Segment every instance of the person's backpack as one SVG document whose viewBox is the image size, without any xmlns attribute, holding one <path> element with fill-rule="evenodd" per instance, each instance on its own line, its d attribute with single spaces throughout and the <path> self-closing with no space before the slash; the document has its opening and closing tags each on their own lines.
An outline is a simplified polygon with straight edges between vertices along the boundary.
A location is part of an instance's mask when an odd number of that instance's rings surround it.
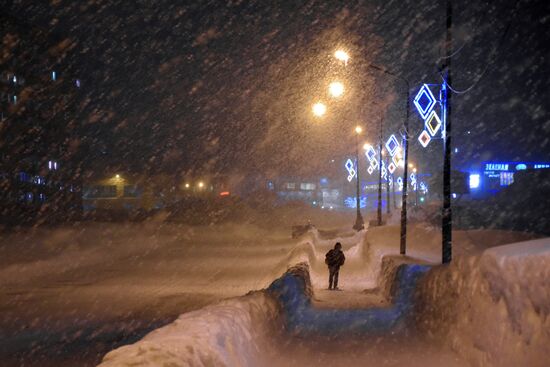
<svg viewBox="0 0 550 367">
<path fill-rule="evenodd" d="M 334 250 L 332 249 L 329 251 L 328 251 L 325 257 L 325 264 L 329 266 L 331 266 L 334 261 Z"/>
</svg>

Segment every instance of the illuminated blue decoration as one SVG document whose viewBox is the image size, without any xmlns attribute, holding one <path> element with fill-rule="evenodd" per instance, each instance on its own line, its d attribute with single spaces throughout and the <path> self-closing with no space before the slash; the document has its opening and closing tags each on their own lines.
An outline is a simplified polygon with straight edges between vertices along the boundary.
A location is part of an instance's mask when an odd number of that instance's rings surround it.
<svg viewBox="0 0 550 367">
<path fill-rule="evenodd" d="M 385 166 L 385 162 L 382 162 L 381 168 L 382 170 L 382 178 L 385 180 L 387 180 L 387 170 Z"/>
<path fill-rule="evenodd" d="M 392 158 L 395 155 L 398 150 L 399 146 L 399 143 L 396 137 L 392 134 L 385 144 L 386 148 Z"/>
<path fill-rule="evenodd" d="M 54 81 L 56 81 L 56 71 L 52 71 L 51 75 L 51 79 Z"/>
<path fill-rule="evenodd" d="M 414 103 L 417 109 L 423 120 L 426 120 L 429 114 L 432 110 L 436 102 L 436 100 L 432 93 L 427 84 L 424 84 L 414 99 Z"/>
<path fill-rule="evenodd" d="M 436 111 L 432 111 L 429 117 L 426 119 L 425 124 L 426 127 L 431 136 L 435 136 L 435 135 L 441 126 L 441 121 Z M 457 152 L 456 150 L 455 153 Z"/>
<path fill-rule="evenodd" d="M 388 169 L 391 175 L 392 174 L 393 174 L 396 169 L 397 168 L 393 162 L 392 162 L 388 165 Z"/>
<path fill-rule="evenodd" d="M 351 159 L 348 159 L 346 162 L 345 167 L 347 170 L 349 174 L 347 178 L 348 182 L 351 182 L 356 175 L 357 174 L 354 163 L 353 163 Z"/>
<path fill-rule="evenodd" d="M 430 142 L 431 141 L 431 137 L 430 136 L 426 131 L 427 130 L 423 130 L 421 134 L 419 135 L 418 140 L 423 147 L 426 148 Z"/>
<path fill-rule="evenodd" d="M 357 207 L 357 203 L 355 195 L 354 197 L 346 197 L 344 200 L 344 206 L 350 208 L 355 208 Z M 360 206 L 361 208 L 365 208 L 367 203 L 367 198 L 365 197 L 361 197 L 360 200 Z"/>
<path fill-rule="evenodd" d="M 527 169 L 527 165 L 525 164 L 517 164 L 515 168 L 517 170 L 525 170 Z"/>
<path fill-rule="evenodd" d="M 480 185 L 480 175 L 478 174 L 470 174 L 469 179 L 469 185 L 470 189 L 475 189 L 479 187 Z"/>
<path fill-rule="evenodd" d="M 376 158 L 376 152 L 372 145 L 367 145 L 365 154 L 368 160 L 371 161 Z"/>
<path fill-rule="evenodd" d="M 410 174 L 410 179 L 411 185 L 415 191 L 416 189 L 417 182 L 416 175 L 414 172 Z"/>
<path fill-rule="evenodd" d="M 401 160 L 401 157 L 397 154 L 392 157 L 392 160 L 396 168 L 398 167 Z"/>
<path fill-rule="evenodd" d="M 403 181 L 402 177 L 398 177 L 396 181 L 399 188 L 399 191 L 402 191 L 403 189 Z"/>
<path fill-rule="evenodd" d="M 428 188 L 426 183 L 422 181 L 421 183 L 420 181 L 419 187 L 420 191 L 424 194 L 426 194 L 428 192 Z"/>
<path fill-rule="evenodd" d="M 539 169 L 550 168 L 550 164 L 534 164 L 533 168 L 535 169 Z"/>
<path fill-rule="evenodd" d="M 367 144 L 365 154 L 368 160 L 370 165 L 367 171 L 370 175 L 371 174 L 375 171 L 374 170 L 378 168 L 379 164 L 378 160 L 376 158 L 376 152 L 372 146 Z"/>
<path fill-rule="evenodd" d="M 485 171 L 508 171 L 509 169 L 509 164 L 505 163 L 488 163 L 486 164 L 485 165 Z"/>
</svg>

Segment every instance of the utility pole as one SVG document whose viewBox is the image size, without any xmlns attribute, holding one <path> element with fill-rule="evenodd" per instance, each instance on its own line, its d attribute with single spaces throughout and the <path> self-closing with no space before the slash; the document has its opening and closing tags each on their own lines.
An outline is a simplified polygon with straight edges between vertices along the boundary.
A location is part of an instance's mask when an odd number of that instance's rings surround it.
<svg viewBox="0 0 550 367">
<path fill-rule="evenodd" d="M 410 89 L 408 81 L 406 81 L 407 86 L 406 95 L 406 115 L 404 123 L 404 135 L 403 139 L 404 157 L 403 187 L 402 192 L 401 224 L 400 231 L 400 254 L 405 255 L 406 253 L 406 245 L 407 223 L 408 178 L 408 154 L 409 134 L 408 121 L 409 117 L 410 97 Z"/>
<path fill-rule="evenodd" d="M 378 227 L 382 225 L 382 137 L 383 139 L 382 134 L 383 134 L 382 129 L 382 118 L 380 118 L 380 125 L 379 148 L 379 172 L 378 195 L 377 218 Z"/>
<path fill-rule="evenodd" d="M 391 212 L 390 207 L 390 199 L 391 201 L 390 195 L 390 191 L 389 176 L 390 176 L 389 172 L 388 172 L 386 178 L 386 186 L 387 200 L 386 211 L 388 215 L 388 219 Z M 389 154 L 387 154 L 386 159 L 386 168 L 388 171 L 389 160 Z"/>
<path fill-rule="evenodd" d="M 443 179 L 443 197 L 442 220 L 442 264 L 450 263 L 452 259 L 452 221 L 451 198 L 451 142 L 452 138 L 451 121 L 451 94 L 447 87 L 452 83 L 451 63 L 452 47 L 452 0 L 446 0 L 446 70 L 446 77 L 442 85 L 443 98 L 444 102 L 444 129 L 444 156 Z"/>
<path fill-rule="evenodd" d="M 356 142 L 356 176 L 357 180 L 356 193 L 356 221 L 353 227 L 356 231 L 360 231 L 364 229 L 364 221 L 360 209 L 360 196 L 361 192 L 360 187 L 359 162 L 359 143 L 358 136 L 360 132 L 358 129 L 360 128 L 356 128 L 356 132 L 355 136 Z"/>
</svg>

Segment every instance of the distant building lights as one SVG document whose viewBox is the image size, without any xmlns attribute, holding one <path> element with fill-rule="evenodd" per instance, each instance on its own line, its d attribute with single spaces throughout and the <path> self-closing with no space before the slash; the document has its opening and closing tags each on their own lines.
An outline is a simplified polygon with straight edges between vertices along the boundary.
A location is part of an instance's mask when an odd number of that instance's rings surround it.
<svg viewBox="0 0 550 367">
<path fill-rule="evenodd" d="M 527 169 L 527 165 L 525 164 L 517 164 L 515 168 L 517 170 L 525 170 Z"/>
<path fill-rule="evenodd" d="M 480 184 L 480 175 L 478 174 L 470 174 L 469 179 L 469 186 L 472 190 L 473 189 L 479 188 Z"/>
</svg>

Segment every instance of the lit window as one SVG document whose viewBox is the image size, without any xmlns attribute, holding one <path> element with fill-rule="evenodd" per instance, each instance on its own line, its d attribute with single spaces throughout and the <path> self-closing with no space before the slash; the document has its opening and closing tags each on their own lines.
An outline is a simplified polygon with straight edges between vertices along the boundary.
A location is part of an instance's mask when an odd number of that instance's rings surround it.
<svg viewBox="0 0 550 367">
<path fill-rule="evenodd" d="M 469 177 L 469 186 L 471 189 L 475 189 L 479 187 L 480 183 L 480 175 L 478 174 L 471 174 Z"/>
<path fill-rule="evenodd" d="M 300 189 L 303 190 L 315 190 L 316 186 L 314 183 L 301 183 L 300 185 Z"/>
<path fill-rule="evenodd" d="M 286 188 L 289 189 L 295 189 L 296 187 L 295 183 L 286 183 Z"/>
<path fill-rule="evenodd" d="M 500 185 L 503 186 L 507 186 L 511 185 L 514 181 L 514 173 L 512 172 L 500 172 Z"/>
</svg>

